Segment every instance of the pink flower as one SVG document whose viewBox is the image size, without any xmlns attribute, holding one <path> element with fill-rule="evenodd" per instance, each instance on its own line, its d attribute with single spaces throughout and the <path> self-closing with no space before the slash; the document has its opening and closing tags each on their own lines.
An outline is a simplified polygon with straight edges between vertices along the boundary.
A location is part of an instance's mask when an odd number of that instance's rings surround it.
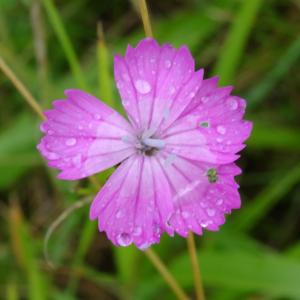
<svg viewBox="0 0 300 300">
<path fill-rule="evenodd" d="M 224 214 L 240 207 L 240 198 L 234 176 L 240 174 L 240 170 L 233 162 L 239 157 L 236 153 L 245 147 L 243 143 L 248 137 L 252 127 L 251 123 L 243 120 L 246 103 L 242 98 L 230 95 L 232 87 L 217 88 L 217 77 L 203 80 L 203 69 L 195 71 L 194 60 L 186 46 L 176 49 L 168 44 L 159 46 L 155 40 L 146 37 L 134 48 L 128 46 L 125 57 L 115 56 L 114 74 L 117 85 L 128 120 L 96 98 L 80 90 L 67 90 L 65 94 L 67 99 L 54 101 L 54 109 L 45 112 L 47 119 L 40 127 L 45 134 L 37 148 L 48 161 L 48 165 L 61 170 L 60 179 L 73 180 L 80 179 L 102 171 L 115 165 L 120 164 L 93 201 L 90 211 L 90 219 L 98 219 L 100 231 L 105 231 L 108 237 L 115 245 L 126 246 L 133 243 L 142 250 L 154 243 L 158 243 L 163 232 L 172 236 L 175 232 L 185 238 L 190 230 L 201 235 L 204 228 L 215 231 L 225 221 Z"/>
</svg>

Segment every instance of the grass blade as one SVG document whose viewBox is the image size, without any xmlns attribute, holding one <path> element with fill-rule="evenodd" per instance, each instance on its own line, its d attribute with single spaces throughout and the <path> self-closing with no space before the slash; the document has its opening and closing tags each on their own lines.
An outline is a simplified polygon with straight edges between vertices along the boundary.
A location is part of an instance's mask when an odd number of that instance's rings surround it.
<svg viewBox="0 0 300 300">
<path fill-rule="evenodd" d="M 256 16 L 259 10 L 262 0 L 253 0 L 251 1 L 242 1 L 240 9 L 233 24 L 230 29 L 228 34 L 224 45 L 220 52 L 220 56 L 215 68 L 214 73 L 220 76 L 220 84 L 227 84 L 233 80 L 238 66 L 242 57 L 246 44 L 249 35 L 254 22 Z"/>
</svg>

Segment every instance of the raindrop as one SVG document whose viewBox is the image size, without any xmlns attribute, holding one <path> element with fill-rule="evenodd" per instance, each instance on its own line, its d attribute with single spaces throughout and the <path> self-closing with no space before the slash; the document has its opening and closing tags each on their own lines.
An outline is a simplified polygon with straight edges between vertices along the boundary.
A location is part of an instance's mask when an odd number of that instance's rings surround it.
<svg viewBox="0 0 300 300">
<path fill-rule="evenodd" d="M 122 210 L 118 210 L 116 214 L 116 218 L 119 219 L 123 216 L 123 214 Z"/>
<path fill-rule="evenodd" d="M 66 140 L 65 143 L 67 146 L 74 146 L 77 142 L 78 141 L 74 138 L 70 138 Z"/>
<path fill-rule="evenodd" d="M 204 221 L 200 223 L 201 227 L 206 228 L 209 224 L 209 222 L 208 221 Z"/>
<path fill-rule="evenodd" d="M 127 233 L 122 233 L 117 236 L 117 243 L 121 246 L 127 246 L 132 243 L 132 237 Z"/>
<path fill-rule="evenodd" d="M 139 226 L 138 226 L 134 228 L 133 233 L 134 236 L 140 236 L 142 232 L 142 228 Z"/>
<path fill-rule="evenodd" d="M 223 199 L 221 198 L 217 200 L 216 205 L 221 206 L 223 203 Z"/>
<path fill-rule="evenodd" d="M 172 64 L 170 60 L 166 60 L 165 62 L 165 66 L 166 68 L 170 68 Z"/>
<path fill-rule="evenodd" d="M 136 89 L 137 89 L 138 92 L 142 94 L 146 94 L 150 92 L 151 90 L 151 86 L 148 81 L 142 80 L 136 80 L 134 84 Z"/>
<path fill-rule="evenodd" d="M 141 245 L 137 247 L 141 250 L 145 250 L 150 247 L 152 243 L 146 242 Z"/>
<path fill-rule="evenodd" d="M 175 93 L 175 89 L 172 85 L 170 88 L 170 93 L 173 94 Z"/>
<path fill-rule="evenodd" d="M 220 134 L 224 135 L 226 132 L 226 128 L 224 126 L 220 125 L 218 126 L 217 127 L 217 132 Z"/>
<path fill-rule="evenodd" d="M 189 96 L 191 97 L 189 98 L 193 98 L 195 95 L 194 91 L 193 93 L 192 91 Z"/>
<path fill-rule="evenodd" d="M 79 154 L 77 155 L 74 157 L 73 157 L 72 161 L 76 167 L 80 167 L 82 162 L 82 156 L 83 155 Z"/>
<path fill-rule="evenodd" d="M 49 152 L 47 156 L 48 159 L 50 160 L 54 160 L 59 159 L 59 155 L 53 152 Z"/>
<path fill-rule="evenodd" d="M 206 103 L 209 99 L 208 97 L 204 96 L 205 97 L 201 97 L 201 101 L 202 103 Z"/>
<path fill-rule="evenodd" d="M 228 104 L 231 110 L 236 110 L 238 106 L 238 104 L 237 100 L 236 100 L 233 98 L 229 98 L 227 101 Z"/>
<path fill-rule="evenodd" d="M 166 159 L 164 164 L 166 165 L 164 166 L 168 166 L 172 165 L 172 164 L 175 160 L 177 157 L 175 154 L 172 154 L 168 155 Z"/>
<path fill-rule="evenodd" d="M 183 211 L 182 213 L 182 217 L 185 219 L 189 218 L 190 217 L 190 213 L 186 211 Z"/>
<path fill-rule="evenodd" d="M 101 116 L 99 114 L 95 114 L 94 117 L 96 120 L 100 120 Z"/>
<path fill-rule="evenodd" d="M 206 211 L 208 215 L 208 216 L 213 217 L 215 214 L 216 213 L 214 209 L 210 208 L 207 208 Z"/>
</svg>

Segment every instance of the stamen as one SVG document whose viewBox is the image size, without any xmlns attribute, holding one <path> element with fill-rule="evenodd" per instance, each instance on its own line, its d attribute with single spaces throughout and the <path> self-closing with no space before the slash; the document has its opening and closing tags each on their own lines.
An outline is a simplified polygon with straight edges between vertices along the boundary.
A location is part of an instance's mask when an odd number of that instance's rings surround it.
<svg viewBox="0 0 300 300">
<path fill-rule="evenodd" d="M 142 140 L 142 142 L 145 146 L 152 147 L 157 149 L 161 149 L 164 148 L 165 144 L 165 142 L 163 140 L 159 139 L 146 138 Z"/>
</svg>

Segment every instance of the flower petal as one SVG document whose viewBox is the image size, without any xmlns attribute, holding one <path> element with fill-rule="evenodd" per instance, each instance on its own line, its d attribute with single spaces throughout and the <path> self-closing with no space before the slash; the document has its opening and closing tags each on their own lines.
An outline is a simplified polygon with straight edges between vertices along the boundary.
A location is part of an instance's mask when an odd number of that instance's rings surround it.
<svg viewBox="0 0 300 300">
<path fill-rule="evenodd" d="M 62 171 L 58 176 L 58 178 L 72 180 L 79 179 L 104 170 L 122 161 L 135 152 L 133 146 L 124 140 L 124 137 L 128 140 L 133 137 L 132 129 L 128 122 L 115 111 L 94 97 L 88 94 L 78 90 L 69 90 L 65 92 L 68 100 L 59 100 L 54 102 L 54 109 L 45 112 L 47 119 L 41 126 L 41 129 L 45 134 L 38 147 L 41 153 L 48 161 L 49 166 L 60 169 Z"/>
<path fill-rule="evenodd" d="M 168 222 L 175 232 L 185 237 L 190 230 L 198 234 L 202 234 L 202 229 L 206 228 L 210 230 L 218 230 L 219 226 L 224 223 L 224 214 L 240 207 L 240 198 L 237 190 L 238 186 L 234 180 L 234 176 L 241 172 L 234 164 L 220 166 L 204 163 L 198 163 L 178 156 L 172 159 L 172 163 L 167 163 L 169 157 L 161 154 L 160 162 L 164 167 L 164 171 L 172 188 L 173 200 L 175 206 L 175 210 Z M 213 181 L 209 175 L 211 170 L 215 177 Z"/>
<path fill-rule="evenodd" d="M 145 157 L 136 155 L 129 158 L 119 166 L 115 172 L 109 179 L 96 197 L 91 207 L 90 214 L 91 219 L 98 218 L 100 231 L 105 231 L 108 237 L 115 245 L 122 246 L 126 246 L 133 243 L 142 250 L 154 243 L 159 242 L 161 233 L 166 230 L 170 235 L 174 231 L 168 227 L 167 222 L 173 212 L 173 204 L 171 200 L 171 194 L 165 177 L 160 166 L 155 161 L 153 157 Z"/>
<path fill-rule="evenodd" d="M 139 43 L 136 48 L 128 47 L 125 57 L 115 56 L 115 77 L 122 101 L 131 121 L 138 129 L 143 130 L 147 129 L 154 131 L 164 124 L 169 124 L 176 119 L 196 94 L 202 83 L 203 71 L 194 72 L 194 60 L 186 46 L 176 49 L 168 44 L 163 45 L 160 47 L 154 39 L 146 38 Z"/>
</svg>

